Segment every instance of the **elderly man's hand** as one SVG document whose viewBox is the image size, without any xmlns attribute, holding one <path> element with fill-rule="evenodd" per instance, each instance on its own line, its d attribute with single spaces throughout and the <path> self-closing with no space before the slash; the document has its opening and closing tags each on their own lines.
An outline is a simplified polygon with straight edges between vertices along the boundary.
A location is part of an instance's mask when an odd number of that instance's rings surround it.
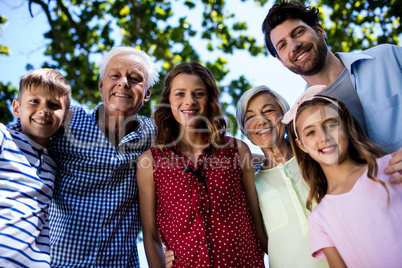
<svg viewBox="0 0 402 268">
<path fill-rule="evenodd" d="M 390 182 L 393 183 L 402 183 L 402 146 L 399 150 L 391 154 L 392 155 L 392 159 L 390 161 L 388 166 L 385 170 L 385 173 L 392 176 L 391 177 Z"/>
</svg>

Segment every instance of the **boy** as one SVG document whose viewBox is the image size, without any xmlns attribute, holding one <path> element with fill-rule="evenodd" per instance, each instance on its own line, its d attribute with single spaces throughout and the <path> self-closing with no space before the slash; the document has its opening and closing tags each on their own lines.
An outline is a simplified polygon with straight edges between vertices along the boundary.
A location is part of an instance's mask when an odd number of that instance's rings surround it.
<svg viewBox="0 0 402 268">
<path fill-rule="evenodd" d="M 45 147 L 53 134 L 57 132 L 60 127 L 65 125 L 71 117 L 70 103 L 71 99 L 71 90 L 67 81 L 58 71 L 51 69 L 38 69 L 31 72 L 21 78 L 18 98 L 13 100 L 12 107 L 14 116 L 20 119 L 20 132 L 9 129 L 0 123 L 0 267 L 50 267 L 49 242 L 49 231 L 48 210 L 52 196 L 56 167 L 55 163 L 49 156 Z"/>
</svg>

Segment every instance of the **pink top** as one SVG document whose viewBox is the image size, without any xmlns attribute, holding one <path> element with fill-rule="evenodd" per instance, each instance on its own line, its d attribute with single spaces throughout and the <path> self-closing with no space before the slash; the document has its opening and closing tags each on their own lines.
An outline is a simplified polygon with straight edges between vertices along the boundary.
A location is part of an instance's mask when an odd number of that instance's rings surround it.
<svg viewBox="0 0 402 268">
<path fill-rule="evenodd" d="M 387 193 L 382 185 L 370 179 L 364 174 L 355 184 L 350 192 L 337 195 L 331 195 L 327 194 L 309 216 L 308 220 L 309 226 L 311 251 L 313 256 L 319 258 L 325 258 L 322 248 L 335 247 L 342 257 L 348 267 L 401 267 L 402 263 L 402 184 L 394 185 L 394 189 L 388 184 L 388 189 L 391 197 L 389 208 L 387 201 Z M 387 183 L 390 177 L 384 174 L 384 170 L 392 156 L 388 155 L 377 159 L 379 170 L 377 178 Z"/>
<path fill-rule="evenodd" d="M 225 149 L 220 149 L 216 155 L 210 155 L 207 148 L 198 159 L 197 167 L 201 167 L 198 176 L 193 172 L 184 172 L 183 169 L 196 171 L 197 169 L 189 158 L 179 152 L 179 147 L 168 148 L 166 157 L 158 148 L 152 148 L 153 164 L 153 175 L 156 188 L 157 204 L 157 223 L 162 241 L 168 249 L 172 249 L 175 254 L 174 267 L 264 267 L 263 255 L 252 217 L 247 205 L 244 191 L 241 182 L 241 168 L 237 146 L 235 139 L 227 137 Z M 206 187 L 202 181 L 206 177 Z"/>
</svg>

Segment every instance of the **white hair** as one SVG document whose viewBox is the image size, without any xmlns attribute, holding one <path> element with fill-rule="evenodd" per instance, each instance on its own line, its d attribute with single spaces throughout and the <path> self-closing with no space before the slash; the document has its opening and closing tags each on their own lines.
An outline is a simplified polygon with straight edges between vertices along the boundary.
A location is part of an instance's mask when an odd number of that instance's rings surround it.
<svg viewBox="0 0 402 268">
<path fill-rule="evenodd" d="M 249 102 L 256 96 L 262 93 L 268 94 L 274 97 L 284 115 L 289 109 L 289 105 L 285 99 L 281 95 L 264 85 L 260 85 L 252 88 L 243 93 L 241 97 L 238 102 L 236 113 L 236 118 L 240 129 L 243 134 L 248 138 L 248 133 L 245 124 L 245 115 Z"/>
<path fill-rule="evenodd" d="M 144 51 L 138 50 L 132 47 L 126 46 L 122 46 L 118 47 L 114 47 L 108 52 L 104 56 L 102 60 L 100 65 L 99 70 L 100 77 L 102 81 L 104 80 L 105 70 L 107 65 L 111 58 L 119 54 L 131 54 L 137 56 L 141 58 L 145 61 L 146 65 L 145 67 L 147 72 L 147 79 L 146 83 L 148 88 L 152 86 L 158 82 L 159 78 L 159 74 L 156 68 L 154 61 Z"/>
</svg>

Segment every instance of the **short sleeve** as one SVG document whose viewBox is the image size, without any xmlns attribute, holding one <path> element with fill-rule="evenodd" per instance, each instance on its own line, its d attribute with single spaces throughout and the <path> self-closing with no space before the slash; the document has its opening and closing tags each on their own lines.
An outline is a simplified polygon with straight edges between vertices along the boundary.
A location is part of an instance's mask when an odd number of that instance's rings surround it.
<svg viewBox="0 0 402 268">
<path fill-rule="evenodd" d="M 3 151 L 4 146 L 5 148 L 5 142 L 7 141 L 4 141 L 8 138 L 6 136 L 7 131 L 6 127 L 1 123 L 0 124 L 0 155 Z"/>
<path fill-rule="evenodd" d="M 324 259 L 326 258 L 324 254 L 323 249 L 329 247 L 334 247 L 334 245 L 330 238 L 325 230 L 319 222 L 319 220 L 314 216 L 317 216 L 317 214 L 311 213 L 308 218 L 309 235 L 310 241 L 310 245 L 312 256 L 316 258 Z"/>
</svg>

